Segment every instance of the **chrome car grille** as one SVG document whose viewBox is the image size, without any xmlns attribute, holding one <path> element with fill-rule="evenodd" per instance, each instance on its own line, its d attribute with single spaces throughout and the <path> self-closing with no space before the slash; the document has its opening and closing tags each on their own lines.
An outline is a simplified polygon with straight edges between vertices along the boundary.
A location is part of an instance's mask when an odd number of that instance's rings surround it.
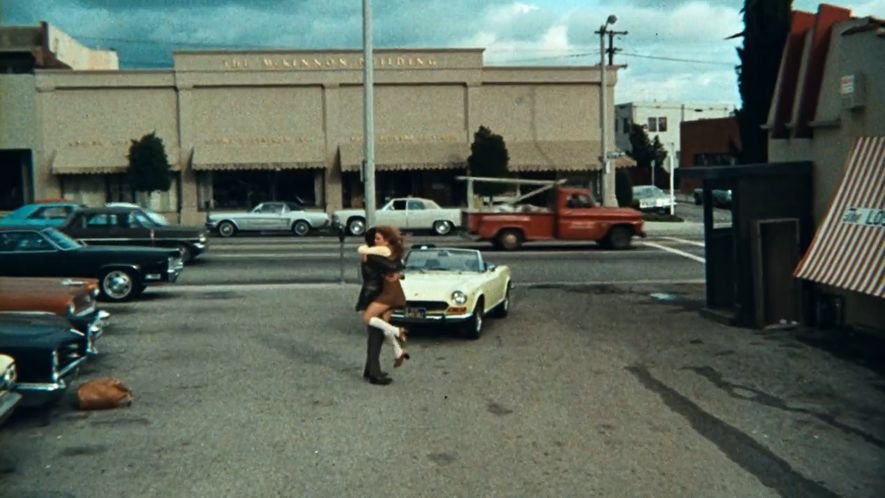
<svg viewBox="0 0 885 498">
<path fill-rule="evenodd" d="M 406 306 L 406 307 L 411 308 L 422 308 L 429 312 L 438 311 L 445 311 L 449 306 L 448 302 L 442 301 L 412 301 L 408 300 Z"/>
</svg>

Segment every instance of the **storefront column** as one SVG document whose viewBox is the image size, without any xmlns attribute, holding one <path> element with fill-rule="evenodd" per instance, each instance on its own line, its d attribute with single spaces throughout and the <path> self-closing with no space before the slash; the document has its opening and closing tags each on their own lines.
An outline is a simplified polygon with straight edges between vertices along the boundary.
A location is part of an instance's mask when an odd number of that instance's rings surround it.
<svg viewBox="0 0 885 498">
<path fill-rule="evenodd" d="M 325 146 L 325 162 L 326 166 L 323 172 L 322 182 L 324 190 L 322 205 L 328 213 L 342 208 L 342 172 L 337 160 L 339 140 L 335 133 L 336 127 L 335 122 L 340 113 L 338 107 L 340 103 L 338 98 L 339 84 L 323 84 L 323 109 L 324 117 L 323 121 Z"/>
<path fill-rule="evenodd" d="M 196 122 L 191 114 L 193 93 L 193 86 L 177 86 L 179 137 L 179 155 L 177 159 L 180 169 L 180 217 L 179 222 L 183 224 L 194 225 L 202 224 L 205 220 L 204 214 L 200 212 L 198 189 L 196 174 L 192 167 L 191 161 L 194 148 L 194 142 L 193 131 L 184 124 Z"/>
</svg>

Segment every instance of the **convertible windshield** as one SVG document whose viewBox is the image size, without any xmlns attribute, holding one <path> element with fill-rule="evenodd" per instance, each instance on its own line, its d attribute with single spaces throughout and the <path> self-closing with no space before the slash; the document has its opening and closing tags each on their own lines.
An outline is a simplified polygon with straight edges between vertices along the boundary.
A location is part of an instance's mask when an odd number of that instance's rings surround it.
<svg viewBox="0 0 885 498">
<path fill-rule="evenodd" d="M 65 234 L 54 229 L 47 229 L 42 231 L 43 234 L 62 250 L 68 250 L 75 249 L 83 245 Z"/>
<path fill-rule="evenodd" d="M 437 271 L 457 271 L 480 272 L 480 259 L 476 252 L 470 251 L 436 250 L 422 250 L 412 250 L 407 257 L 405 264 L 406 270 Z"/>
</svg>

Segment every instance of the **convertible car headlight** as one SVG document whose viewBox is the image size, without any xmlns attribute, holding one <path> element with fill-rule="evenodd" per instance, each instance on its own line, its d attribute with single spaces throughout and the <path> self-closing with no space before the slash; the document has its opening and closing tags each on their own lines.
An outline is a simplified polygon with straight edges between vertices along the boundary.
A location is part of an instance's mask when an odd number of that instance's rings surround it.
<svg viewBox="0 0 885 498">
<path fill-rule="evenodd" d="M 460 291 L 454 291 L 451 296 L 451 301 L 455 304 L 461 305 L 467 303 L 467 295 Z"/>
</svg>

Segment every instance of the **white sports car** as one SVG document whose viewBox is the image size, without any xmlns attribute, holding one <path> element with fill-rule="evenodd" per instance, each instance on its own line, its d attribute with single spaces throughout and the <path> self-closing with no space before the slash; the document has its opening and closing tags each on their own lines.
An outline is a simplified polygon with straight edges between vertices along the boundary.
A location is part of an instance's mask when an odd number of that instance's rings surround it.
<svg viewBox="0 0 885 498">
<path fill-rule="evenodd" d="M 375 211 L 376 225 L 390 225 L 402 230 L 431 230 L 438 235 L 447 235 L 455 228 L 461 226 L 461 210 L 457 208 L 441 208 L 434 200 L 412 197 L 392 199 Z M 366 228 L 366 215 L 364 209 L 345 209 L 333 211 L 332 224 L 342 224 L 351 235 L 362 235 Z"/>
<path fill-rule="evenodd" d="M 221 237 L 230 237 L 241 231 L 287 231 L 299 236 L 305 236 L 312 230 L 320 229 L 327 226 L 330 220 L 327 213 L 317 210 L 306 210 L 299 204 L 295 202 L 265 202 L 258 205 L 248 212 L 224 212 L 210 213 L 206 226 L 211 230 L 215 230 Z"/>
<path fill-rule="evenodd" d="M 392 321 L 403 325 L 455 325 L 469 338 L 476 339 L 482 334 L 484 319 L 487 315 L 505 317 L 509 313 L 511 302 L 511 272 L 508 266 L 497 266 L 483 260 L 479 250 L 420 246 L 410 250 L 405 260 L 404 278 L 401 282 L 407 302 L 406 308 L 393 312 Z"/>
</svg>

